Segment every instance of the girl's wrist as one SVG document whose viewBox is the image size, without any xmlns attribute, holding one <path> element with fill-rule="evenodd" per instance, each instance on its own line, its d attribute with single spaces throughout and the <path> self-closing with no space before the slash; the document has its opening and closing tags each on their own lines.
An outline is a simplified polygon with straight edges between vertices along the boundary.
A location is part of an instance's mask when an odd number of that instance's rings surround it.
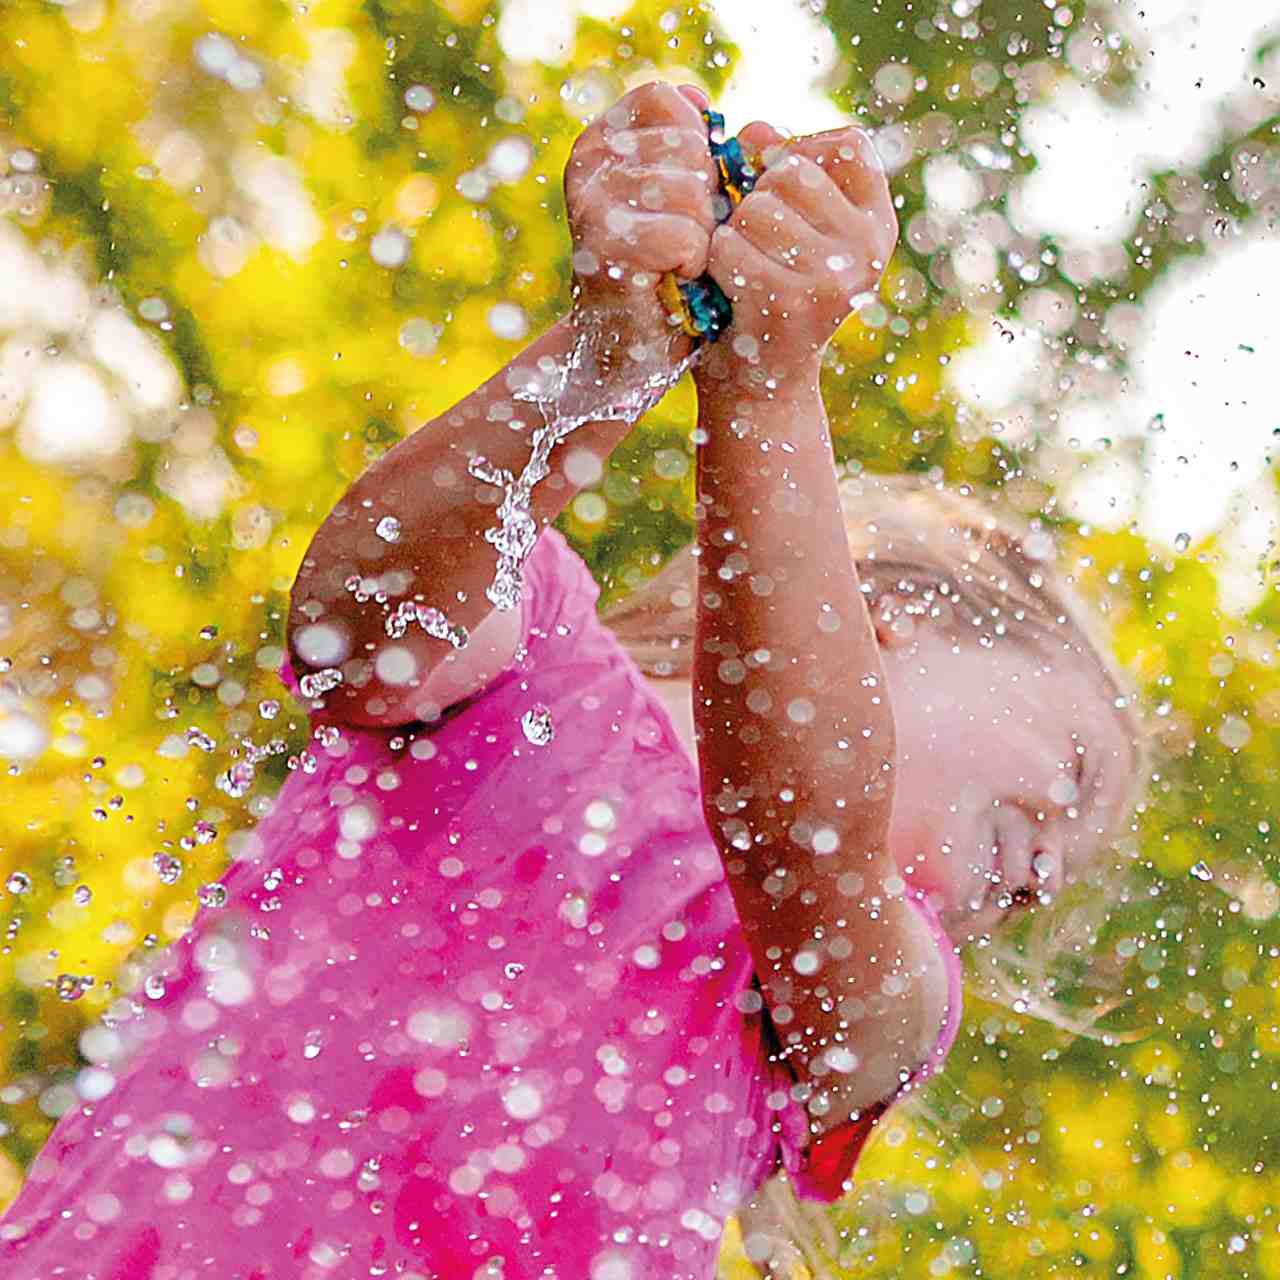
<svg viewBox="0 0 1280 1280">
<path fill-rule="evenodd" d="M 694 377 L 700 408 L 732 411 L 735 406 L 754 406 L 767 403 L 811 402 L 820 395 L 821 353 L 795 360 L 772 358 L 767 360 L 742 358 L 730 349 L 723 351 L 713 348 L 694 368 Z M 717 346 L 728 344 L 732 340 L 726 336 Z"/>
<path fill-rule="evenodd" d="M 581 301 L 575 303 L 563 320 L 575 333 L 575 343 L 585 340 L 597 371 L 605 383 L 625 380 L 626 371 L 653 373 L 665 367 L 673 367 L 689 354 L 694 341 L 675 325 L 663 325 L 653 314 L 647 314 L 649 307 L 628 308 Z"/>
</svg>

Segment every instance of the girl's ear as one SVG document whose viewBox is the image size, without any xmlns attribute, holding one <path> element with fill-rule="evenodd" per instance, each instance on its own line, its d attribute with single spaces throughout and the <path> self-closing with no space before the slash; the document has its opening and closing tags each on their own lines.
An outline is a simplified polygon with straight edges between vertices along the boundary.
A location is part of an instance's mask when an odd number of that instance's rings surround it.
<svg viewBox="0 0 1280 1280">
<path fill-rule="evenodd" d="M 870 614 L 877 642 L 882 649 L 895 649 L 907 647 L 916 640 L 916 626 L 914 618 L 907 612 L 905 598 L 895 592 L 885 592 L 870 605 Z"/>
</svg>

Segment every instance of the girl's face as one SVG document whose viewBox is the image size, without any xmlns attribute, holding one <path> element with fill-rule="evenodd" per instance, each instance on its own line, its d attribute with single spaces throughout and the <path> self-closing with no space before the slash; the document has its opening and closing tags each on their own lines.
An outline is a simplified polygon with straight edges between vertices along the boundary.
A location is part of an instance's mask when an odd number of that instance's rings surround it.
<svg viewBox="0 0 1280 1280">
<path fill-rule="evenodd" d="M 895 716 L 898 753 L 895 799 L 889 842 L 905 880 L 933 895 L 950 936 L 959 943 L 989 932 L 1010 909 L 1051 898 L 1064 884 L 1076 879 L 1115 832 L 1129 797 L 1138 754 L 1100 672 L 1087 660 L 1068 653 L 1052 659 L 1003 637 L 987 650 L 970 638 L 959 644 L 938 630 L 919 625 L 909 643 L 891 641 L 882 654 Z"/>
</svg>

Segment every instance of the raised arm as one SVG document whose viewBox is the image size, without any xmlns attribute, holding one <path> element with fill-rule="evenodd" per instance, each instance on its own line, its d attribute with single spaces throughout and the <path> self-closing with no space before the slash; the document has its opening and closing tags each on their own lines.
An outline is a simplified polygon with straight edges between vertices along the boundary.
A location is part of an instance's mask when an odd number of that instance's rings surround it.
<svg viewBox="0 0 1280 1280">
<path fill-rule="evenodd" d="M 897 226 L 885 181 L 865 134 L 844 130 L 799 141 L 776 160 L 730 222 L 713 236 L 710 270 L 734 303 L 734 326 L 695 373 L 699 395 L 698 497 L 699 588 L 694 697 L 704 809 L 719 847 L 769 1009 L 795 1076 L 830 1095 L 824 1129 L 897 1092 L 901 1073 L 919 1067 L 937 1038 L 946 1002 L 945 971 L 927 927 L 910 904 L 885 844 L 893 801 L 894 723 L 876 640 L 847 541 L 819 376 L 821 351 L 859 293 L 874 286 L 893 247 Z"/>
<path fill-rule="evenodd" d="M 507 517 L 531 542 L 596 472 L 585 454 L 603 460 L 632 428 L 608 409 L 657 397 L 646 384 L 665 386 L 692 344 L 669 320 L 658 291 L 664 272 L 694 279 L 704 270 L 714 218 L 715 177 L 700 112 L 705 96 L 656 81 L 635 89 L 596 120 L 576 141 L 565 175 L 566 201 L 575 245 L 573 311 L 469 396 L 398 444 L 359 477 L 316 532 L 293 586 L 286 636 L 297 675 L 322 674 L 316 719 L 365 726 L 388 725 L 431 716 L 427 675 L 465 650 L 474 686 L 509 658 L 514 628 L 495 624 L 495 603 L 486 592 L 498 579 L 500 549 L 485 536 L 503 525 L 498 508 L 525 475 L 545 413 L 528 395 L 545 400 L 548 416 L 583 419 L 547 456 L 545 477 L 530 476 L 526 514 Z"/>
</svg>

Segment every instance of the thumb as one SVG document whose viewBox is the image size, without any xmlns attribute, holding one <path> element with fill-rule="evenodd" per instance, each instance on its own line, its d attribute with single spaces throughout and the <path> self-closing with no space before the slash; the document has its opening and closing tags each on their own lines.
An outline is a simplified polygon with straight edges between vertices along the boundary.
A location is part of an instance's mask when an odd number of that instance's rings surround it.
<svg viewBox="0 0 1280 1280">
<path fill-rule="evenodd" d="M 710 98 L 703 90 L 695 85 L 686 83 L 677 86 L 678 91 L 690 101 L 699 111 L 703 111 L 710 106 Z"/>
<path fill-rule="evenodd" d="M 767 150 L 787 143 L 787 137 L 765 121 L 755 120 L 747 125 L 736 135 L 746 157 L 760 156 Z"/>
</svg>

